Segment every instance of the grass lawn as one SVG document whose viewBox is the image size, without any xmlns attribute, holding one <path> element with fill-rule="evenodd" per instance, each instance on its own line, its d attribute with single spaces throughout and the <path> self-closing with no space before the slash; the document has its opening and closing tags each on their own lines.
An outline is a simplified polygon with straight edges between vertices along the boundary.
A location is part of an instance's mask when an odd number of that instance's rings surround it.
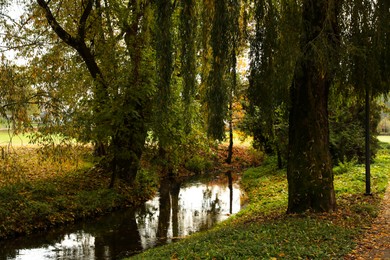
<svg viewBox="0 0 390 260">
<path fill-rule="evenodd" d="M 379 211 L 379 204 L 389 181 L 390 157 L 390 151 L 384 148 L 378 152 L 375 162 L 372 166 L 372 186 L 373 196 L 364 196 L 365 181 L 365 172 L 364 165 L 349 165 L 347 171 L 335 176 L 335 188 L 338 206 L 337 211 L 332 213 L 316 214 L 307 213 L 298 215 L 285 215 L 287 204 L 287 183 L 285 170 L 277 170 L 275 160 L 267 160 L 261 167 L 249 169 L 242 174 L 242 185 L 245 189 L 249 198 L 249 204 L 240 212 L 211 230 L 195 234 L 176 243 L 152 249 L 130 259 L 341 259 L 355 248 L 355 242 L 370 224 Z"/>
<path fill-rule="evenodd" d="M 10 140 L 11 142 L 12 140 L 11 144 L 14 146 L 17 146 L 26 145 L 29 143 L 29 139 L 26 135 L 20 134 L 22 135 L 13 135 L 12 131 L 10 132 L 7 130 L 0 130 L 0 146 L 5 146 L 10 144 Z"/>
<path fill-rule="evenodd" d="M 378 140 L 382 142 L 390 143 L 390 135 L 386 136 L 385 136 L 381 135 L 383 136 L 378 136 Z"/>
</svg>

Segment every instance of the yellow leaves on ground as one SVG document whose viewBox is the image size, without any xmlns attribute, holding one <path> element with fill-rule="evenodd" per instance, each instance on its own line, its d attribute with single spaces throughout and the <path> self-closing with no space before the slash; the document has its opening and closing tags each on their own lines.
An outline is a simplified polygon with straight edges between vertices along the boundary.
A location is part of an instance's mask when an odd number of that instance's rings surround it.
<svg viewBox="0 0 390 260">
<path fill-rule="evenodd" d="M 21 146 L 11 149 L 4 158 L 0 159 L 0 187 L 18 182 L 24 181 L 28 182 L 50 178 L 57 178 L 78 170 L 86 166 L 87 162 L 83 161 L 81 157 L 76 159 L 65 157 L 59 162 L 48 156 L 41 154 L 38 147 Z"/>
</svg>

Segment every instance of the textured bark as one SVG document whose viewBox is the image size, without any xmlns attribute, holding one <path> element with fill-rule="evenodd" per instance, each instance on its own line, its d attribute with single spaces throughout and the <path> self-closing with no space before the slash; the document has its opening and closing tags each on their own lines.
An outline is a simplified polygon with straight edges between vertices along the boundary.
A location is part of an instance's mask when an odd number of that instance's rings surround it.
<svg viewBox="0 0 390 260">
<path fill-rule="evenodd" d="M 288 213 L 297 213 L 312 210 L 316 212 L 326 212 L 333 211 L 336 207 L 331 160 L 329 149 L 328 100 L 329 89 L 332 82 L 332 70 L 330 65 L 325 65 L 319 61 L 318 48 L 326 46 L 322 51 L 335 51 L 337 47 L 337 35 L 338 31 L 337 20 L 337 0 L 305 0 L 303 4 L 303 32 L 301 42 L 302 57 L 298 60 L 291 89 L 291 100 L 289 138 L 288 150 L 289 154 L 287 172 L 289 193 L 288 202 Z M 320 45 L 316 46 L 316 42 L 321 36 Z M 335 53 L 329 53 L 323 55 L 332 55 Z"/>
</svg>

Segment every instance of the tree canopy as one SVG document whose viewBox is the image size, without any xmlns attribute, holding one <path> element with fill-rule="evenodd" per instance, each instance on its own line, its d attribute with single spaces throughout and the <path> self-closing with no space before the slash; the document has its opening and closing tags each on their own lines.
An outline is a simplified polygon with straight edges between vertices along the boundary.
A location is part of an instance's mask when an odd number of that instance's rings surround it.
<svg viewBox="0 0 390 260">
<path fill-rule="evenodd" d="M 13 63 L 3 56 L 1 67 L 0 115 L 13 114 L 15 129 L 26 130 L 32 126 L 32 115 L 38 116 L 43 122 L 38 129 L 37 137 L 55 133 L 93 144 L 102 165 L 112 172 L 112 187 L 118 177 L 131 182 L 135 179 L 146 146 L 152 147 L 158 162 L 166 172 L 173 173 L 181 160 L 188 160 L 199 147 L 208 148 L 208 140 L 224 140 L 229 127 L 231 141 L 233 128 L 232 110 L 235 103 L 242 102 L 247 112 L 245 128 L 253 135 L 258 147 L 279 156 L 281 168 L 287 160 L 289 187 L 289 212 L 299 212 L 308 209 L 319 211 L 332 211 L 335 206 L 330 152 L 328 106 L 329 93 L 333 89 L 345 96 L 354 92 L 359 99 L 367 89 L 374 97 L 389 92 L 389 27 L 389 1 L 293 0 L 129 0 L 21 1 L 13 3 L 23 5 L 22 16 L 14 18 L 6 13 L 12 3 L 0 0 L 2 52 L 11 51 L 26 64 Z M 238 58 L 249 52 L 247 75 L 238 73 Z M 237 90 L 246 86 L 246 75 L 248 82 L 244 97 L 240 100 Z"/>
</svg>

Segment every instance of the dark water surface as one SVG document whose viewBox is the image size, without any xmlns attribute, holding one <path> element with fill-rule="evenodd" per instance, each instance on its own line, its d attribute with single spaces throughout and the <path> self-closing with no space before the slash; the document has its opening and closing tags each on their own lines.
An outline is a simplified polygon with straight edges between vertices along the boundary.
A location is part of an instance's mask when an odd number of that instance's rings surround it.
<svg viewBox="0 0 390 260">
<path fill-rule="evenodd" d="M 189 180 L 183 183 L 165 180 L 161 185 L 158 196 L 147 202 L 141 207 L 136 209 L 129 209 L 117 212 L 92 220 L 65 227 L 54 229 L 50 231 L 33 235 L 0 242 L 0 259 L 33 259 L 118 259 L 138 253 L 146 249 L 172 242 L 196 232 L 208 229 L 217 223 L 227 218 L 231 214 L 238 212 L 241 207 L 240 199 L 241 193 L 236 181 L 237 177 L 229 174 L 222 174 L 207 178 Z"/>
</svg>

